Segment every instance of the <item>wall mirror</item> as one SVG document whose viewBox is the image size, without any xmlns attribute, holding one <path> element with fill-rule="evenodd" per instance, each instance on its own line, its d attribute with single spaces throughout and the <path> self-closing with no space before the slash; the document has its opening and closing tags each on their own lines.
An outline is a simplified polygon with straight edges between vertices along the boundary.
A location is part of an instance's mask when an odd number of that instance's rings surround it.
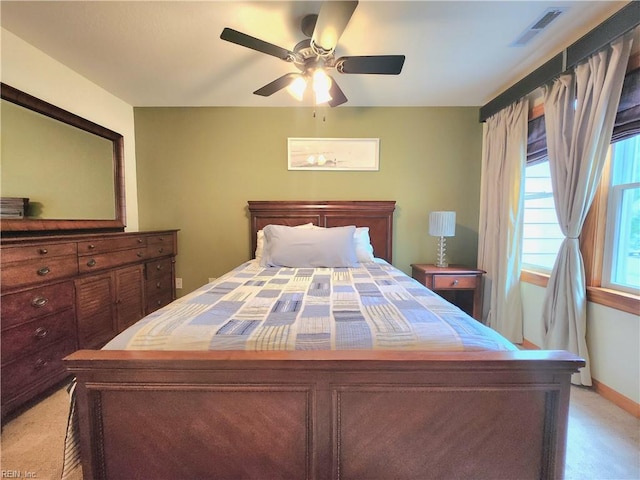
<svg viewBox="0 0 640 480">
<path fill-rule="evenodd" d="M 29 207 L 24 218 L 1 217 L 0 229 L 3 236 L 24 232 L 79 231 L 89 230 L 122 231 L 125 225 L 125 199 L 123 140 L 122 135 L 7 85 L 1 83 L 1 139 L 0 190 L 2 197 L 29 198 Z"/>
</svg>

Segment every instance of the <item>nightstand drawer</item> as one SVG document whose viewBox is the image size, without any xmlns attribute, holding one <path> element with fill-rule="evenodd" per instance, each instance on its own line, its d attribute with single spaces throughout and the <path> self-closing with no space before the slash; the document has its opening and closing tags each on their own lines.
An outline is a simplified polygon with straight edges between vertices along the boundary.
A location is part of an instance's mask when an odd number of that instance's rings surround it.
<svg viewBox="0 0 640 480">
<path fill-rule="evenodd" d="M 482 270 L 458 265 L 452 265 L 445 267 L 438 267 L 432 264 L 412 264 L 412 276 L 416 280 L 463 310 L 477 320 L 482 320 L 483 276 L 486 272 Z"/>
<path fill-rule="evenodd" d="M 433 280 L 433 288 L 437 290 L 438 289 L 475 289 L 477 285 L 478 277 L 474 275 L 434 275 Z"/>
</svg>

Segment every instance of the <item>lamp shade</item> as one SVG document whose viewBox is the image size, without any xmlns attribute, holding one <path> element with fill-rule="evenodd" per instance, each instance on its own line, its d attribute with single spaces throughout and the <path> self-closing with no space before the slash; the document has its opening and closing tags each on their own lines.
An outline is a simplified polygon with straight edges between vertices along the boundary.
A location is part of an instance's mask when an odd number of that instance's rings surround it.
<svg viewBox="0 0 640 480">
<path fill-rule="evenodd" d="M 436 211 L 429 214 L 429 235 L 434 236 L 450 237 L 455 236 L 456 212 L 452 211 Z"/>
</svg>

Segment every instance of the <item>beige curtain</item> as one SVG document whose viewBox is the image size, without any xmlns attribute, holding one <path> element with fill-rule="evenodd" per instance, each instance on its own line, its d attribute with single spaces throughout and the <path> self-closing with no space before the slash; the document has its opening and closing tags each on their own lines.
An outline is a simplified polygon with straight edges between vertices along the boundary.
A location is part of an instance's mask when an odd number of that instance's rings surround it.
<svg viewBox="0 0 640 480">
<path fill-rule="evenodd" d="M 523 99 L 502 110 L 487 120 L 484 129 L 481 187 L 478 266 L 487 272 L 485 276 L 483 311 L 483 322 L 516 344 L 523 341 L 522 310 L 519 282 L 521 267 L 522 227 L 524 179 L 523 173 L 526 156 L 528 102 Z"/>
<path fill-rule="evenodd" d="M 633 37 L 629 34 L 613 42 L 611 46 L 595 54 L 575 68 L 574 72 L 562 76 L 544 89 L 545 118 L 548 152 L 556 211 L 561 229 L 566 238 L 562 243 L 547 286 L 543 309 L 543 328 L 544 348 L 569 350 L 585 359 L 588 363 L 579 373 L 572 375 L 573 384 L 592 385 L 586 339 L 586 287 L 584 266 L 579 247 L 579 235 L 599 182 L 610 141 Z"/>
</svg>

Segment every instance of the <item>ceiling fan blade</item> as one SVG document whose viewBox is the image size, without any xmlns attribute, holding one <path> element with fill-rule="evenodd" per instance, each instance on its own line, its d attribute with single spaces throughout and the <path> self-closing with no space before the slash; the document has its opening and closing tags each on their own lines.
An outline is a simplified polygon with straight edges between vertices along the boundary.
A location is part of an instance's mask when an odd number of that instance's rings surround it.
<svg viewBox="0 0 640 480">
<path fill-rule="evenodd" d="M 340 57 L 336 62 L 336 68 L 340 73 L 347 74 L 380 74 L 397 75 L 401 73 L 405 59 L 405 55 L 382 55 L 378 56 L 350 56 Z"/>
<path fill-rule="evenodd" d="M 286 61 L 292 61 L 295 56 L 294 52 L 288 50 L 243 33 L 229 28 L 224 28 L 220 36 L 221 39 L 249 48 L 262 53 L 268 54 Z"/>
<path fill-rule="evenodd" d="M 331 107 L 335 107 L 342 104 L 347 102 L 347 98 L 342 91 L 333 77 L 329 76 L 331 80 L 330 94 L 332 98 L 328 103 Z"/>
<path fill-rule="evenodd" d="M 280 90 L 289 86 L 300 74 L 296 73 L 288 73 L 275 80 L 253 92 L 254 94 L 262 96 L 269 96 Z"/>
<path fill-rule="evenodd" d="M 338 42 L 359 2 L 357 1 L 336 1 L 328 0 L 323 3 L 319 12 L 312 37 L 312 44 L 323 54 L 329 54 L 334 51 Z"/>
</svg>

